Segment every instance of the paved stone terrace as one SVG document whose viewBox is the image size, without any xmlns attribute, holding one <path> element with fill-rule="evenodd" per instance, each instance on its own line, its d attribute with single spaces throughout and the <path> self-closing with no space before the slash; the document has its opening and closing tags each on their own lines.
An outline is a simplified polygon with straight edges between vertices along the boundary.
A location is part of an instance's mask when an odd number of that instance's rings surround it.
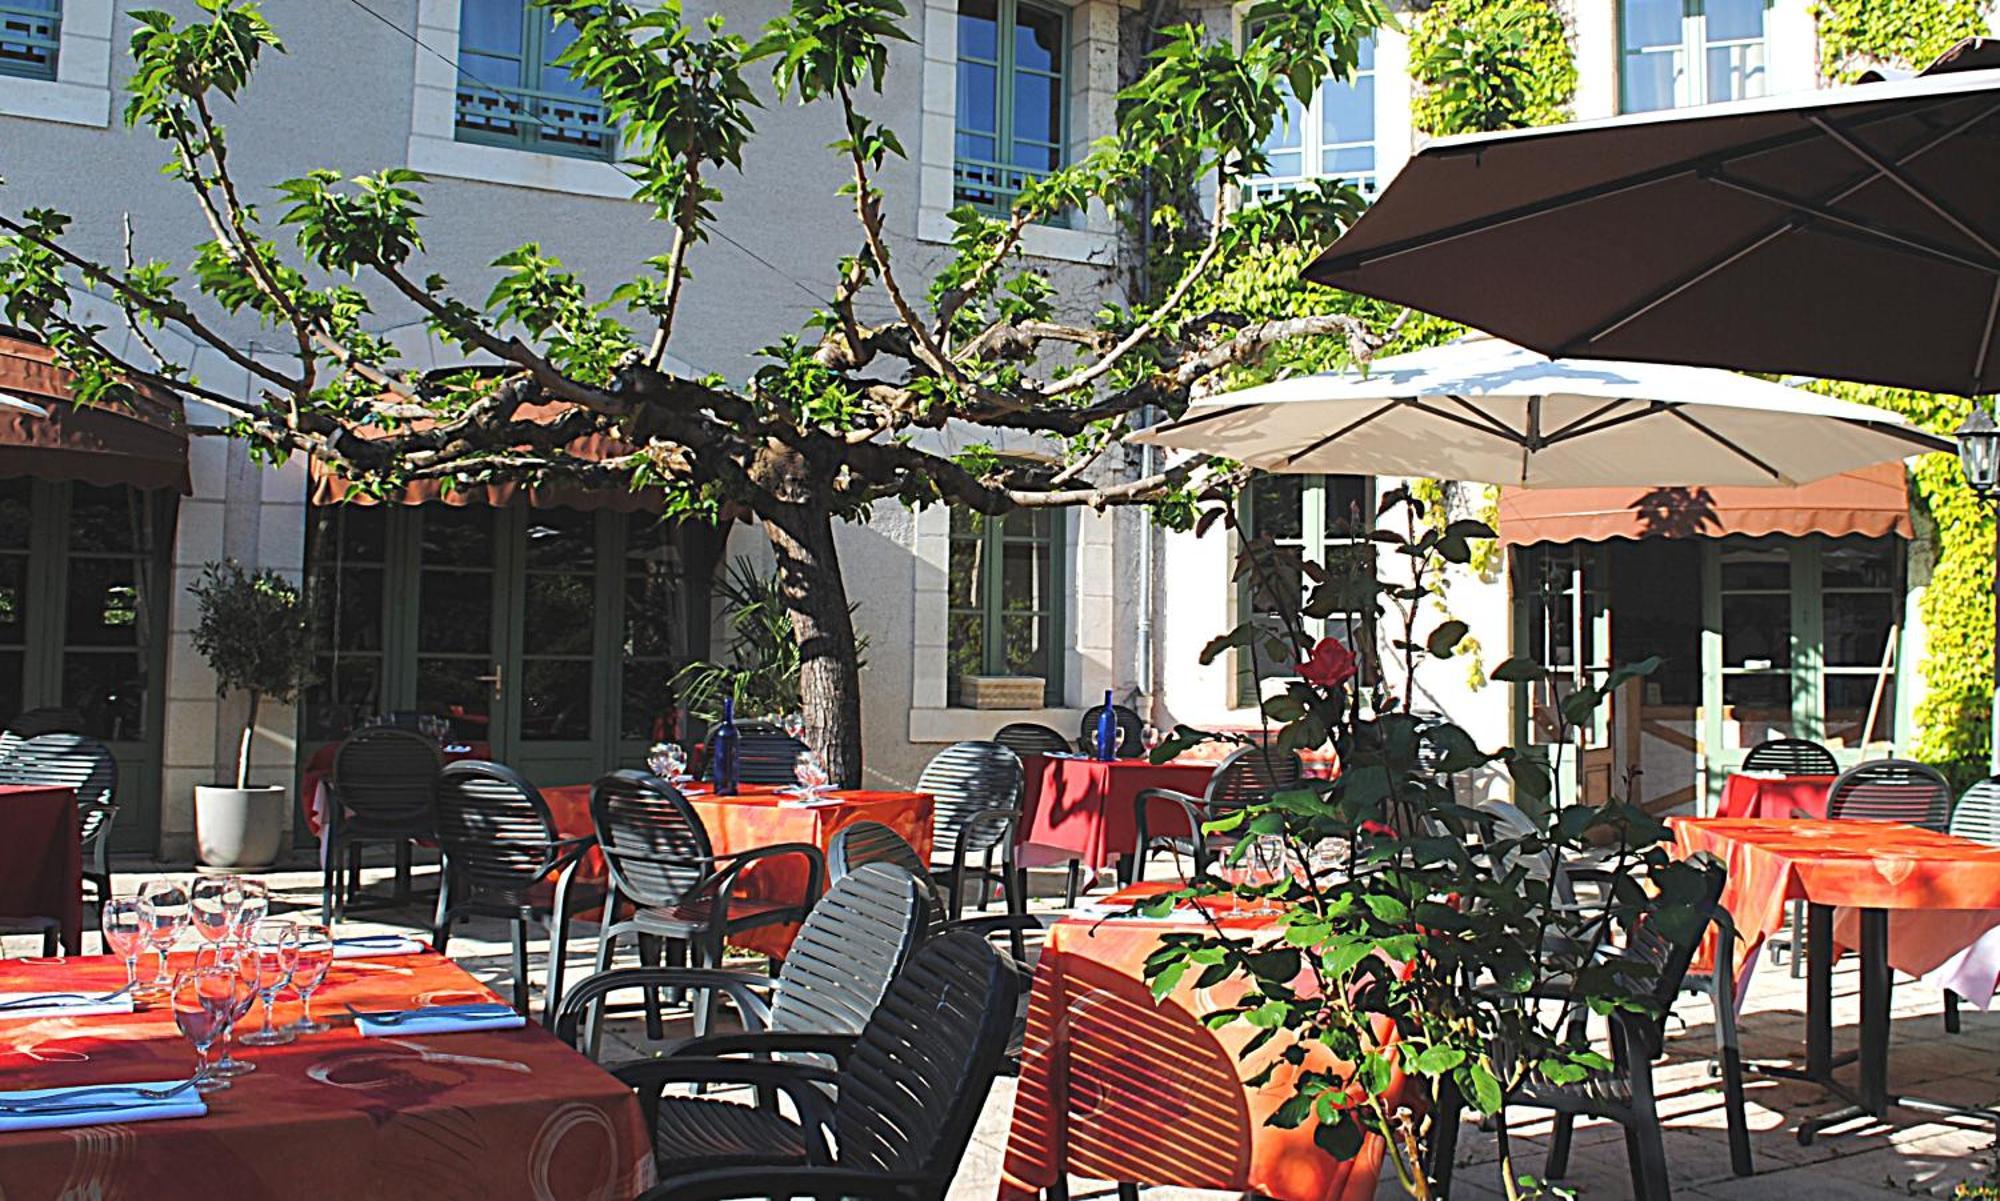
<svg viewBox="0 0 2000 1201">
<path fill-rule="evenodd" d="M 1670 1029 L 1668 1059 L 1656 1069 L 1667 1130 L 1666 1141 L 1675 1197 L 1735 1201 L 1825 1201 L 1892 1196 L 1951 1197 L 1959 1183 L 1997 1181 L 1994 1131 L 1926 1123 L 1899 1129 L 1863 1126 L 1801 1148 L 1792 1132 L 1798 1120 L 1839 1104 L 1816 1085 L 1752 1077 L 1747 1089 L 1757 1174 L 1745 1180 L 1731 1176 L 1719 1082 L 1709 1075 L 1710 1011 L 1704 998 L 1687 998 Z M 1965 1009 L 1963 1034 L 1944 1034 L 1940 992 L 1899 979 L 1893 1007 L 1892 1089 L 1963 1104 L 2000 1104 L 2000 1016 Z M 1804 983 L 1765 963 L 1756 974 L 1741 1028 L 1746 1055 L 1779 1059 L 1797 1049 L 1803 1036 Z M 1631 1196 L 1622 1138 L 1614 1124 L 1579 1125 L 1568 1178 L 1552 1184 L 1586 1199 Z M 997 1081 L 950 1201 L 985 1201 L 992 1198 L 1011 1116 L 1013 1081 Z M 505 927 L 495 922 L 474 922 L 454 931 L 453 958 L 504 994 L 509 967 Z M 1455 1197 L 1475 1201 L 1505 1197 L 1492 1136 L 1468 1123 L 1461 1137 Z M 342 934 L 408 929 L 427 925 L 435 868 L 418 867 L 418 905 L 402 910 L 371 909 L 342 924 Z M 1523 1111 L 1511 1127 L 1516 1173 L 1539 1174 L 1549 1129 L 1547 1115 Z M 317 915 L 319 881 L 316 871 L 288 871 L 269 875 L 278 911 Z M 1851 1045 L 1858 1004 L 1858 981 L 1850 958 L 1835 974 L 1836 1047 Z M 571 972 L 585 971 L 595 948 L 594 929 L 576 927 Z M 127 893 L 150 875 L 167 874 L 153 864 L 120 864 L 117 889 Z M 1149 1201 L 1228 1196 L 1162 1188 L 1145 1190 Z M 644 1032 L 628 1027 L 611 1037 L 636 1056 Z M 1073 1180 L 1073 1197 L 1109 1194 L 1108 1183 Z M 389 870 L 375 867 L 365 874 L 370 891 L 385 891 Z M 0 946 L 9 955 L 36 953 L 32 942 L 8 938 Z M 1377 1192 L 1382 1200 L 1404 1195 L 1391 1176 Z M 1060 891 L 1052 873 L 1036 882 L 1036 893 Z M 1043 896 L 1035 906 L 1055 916 L 1061 901 Z"/>
</svg>

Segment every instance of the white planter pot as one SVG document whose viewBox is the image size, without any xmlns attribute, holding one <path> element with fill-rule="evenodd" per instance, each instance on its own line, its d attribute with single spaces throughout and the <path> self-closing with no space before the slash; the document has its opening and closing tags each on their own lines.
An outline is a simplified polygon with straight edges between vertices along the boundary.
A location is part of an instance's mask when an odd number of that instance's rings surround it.
<svg viewBox="0 0 2000 1201">
<path fill-rule="evenodd" d="M 269 868 L 277 858 L 281 843 L 286 796 L 283 786 L 271 785 L 240 788 L 212 785 L 195 787 L 196 837 L 200 862 L 205 866 L 242 871 L 255 871 Z"/>
</svg>

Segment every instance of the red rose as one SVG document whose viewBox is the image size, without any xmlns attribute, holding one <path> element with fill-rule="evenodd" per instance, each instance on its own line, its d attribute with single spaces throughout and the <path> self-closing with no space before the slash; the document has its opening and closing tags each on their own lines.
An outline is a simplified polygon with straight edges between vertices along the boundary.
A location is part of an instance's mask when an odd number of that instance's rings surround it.
<svg viewBox="0 0 2000 1201">
<path fill-rule="evenodd" d="M 1354 654 L 1337 638 L 1329 636 L 1319 641 L 1306 661 L 1297 665 L 1297 672 L 1306 682 L 1322 688 L 1335 688 L 1357 675 L 1358 667 Z"/>
</svg>

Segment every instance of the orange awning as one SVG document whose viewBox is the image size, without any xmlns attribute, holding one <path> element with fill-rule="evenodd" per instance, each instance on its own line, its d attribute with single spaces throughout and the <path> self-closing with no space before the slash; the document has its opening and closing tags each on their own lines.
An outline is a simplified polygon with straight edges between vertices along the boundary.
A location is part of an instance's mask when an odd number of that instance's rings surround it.
<svg viewBox="0 0 2000 1201">
<path fill-rule="evenodd" d="M 185 495 L 192 491 L 188 462 L 188 437 L 179 397 L 147 390 L 131 403 L 73 404 L 70 372 L 56 363 L 54 351 L 36 342 L 0 333 L 0 390 L 47 409 L 46 417 L 11 408 L 0 408 L 0 475 L 143 488 L 173 488 Z"/>
<path fill-rule="evenodd" d="M 1821 534 L 1912 537 L 1906 472 L 1901 462 L 1891 462 L 1797 487 L 1503 489 L 1499 505 L 1499 537 L 1504 546 L 1622 539 Z"/>
<path fill-rule="evenodd" d="M 509 481 L 454 488 L 448 492 L 440 480 L 411 481 L 390 497 L 395 504 L 414 505 L 437 502 L 458 506 L 481 505 L 500 507 L 523 497 L 532 508 L 608 509 L 616 512 L 663 511 L 666 496 L 661 489 L 589 488 L 566 480 L 531 486 Z M 357 492 L 350 496 L 350 482 L 316 459 L 311 465 L 311 502 L 316 505 L 345 503 L 374 504 L 377 498 Z M 633 447 L 603 434 L 590 434 L 570 442 L 568 452 L 591 461 L 629 454 Z M 523 405 L 517 412 L 518 420 L 550 421 L 568 410 L 566 403 Z"/>
</svg>

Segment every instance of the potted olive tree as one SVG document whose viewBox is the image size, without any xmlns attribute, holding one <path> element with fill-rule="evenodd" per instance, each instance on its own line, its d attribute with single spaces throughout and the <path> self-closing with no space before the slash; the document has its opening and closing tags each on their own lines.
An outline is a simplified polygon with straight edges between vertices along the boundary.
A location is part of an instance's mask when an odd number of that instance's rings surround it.
<svg viewBox="0 0 2000 1201">
<path fill-rule="evenodd" d="M 305 606 L 297 589 L 272 571 L 248 572 L 232 559 L 206 564 L 200 581 L 191 588 L 200 609 L 193 644 L 216 672 L 218 697 L 237 691 L 247 692 L 248 704 L 238 742 L 234 783 L 197 786 L 195 800 L 197 845 L 204 866 L 253 871 L 270 865 L 279 853 L 286 791 L 282 785 L 249 783 L 251 750 L 261 702 L 266 698 L 281 702 L 293 701 L 307 682 L 311 665 Z"/>
</svg>

